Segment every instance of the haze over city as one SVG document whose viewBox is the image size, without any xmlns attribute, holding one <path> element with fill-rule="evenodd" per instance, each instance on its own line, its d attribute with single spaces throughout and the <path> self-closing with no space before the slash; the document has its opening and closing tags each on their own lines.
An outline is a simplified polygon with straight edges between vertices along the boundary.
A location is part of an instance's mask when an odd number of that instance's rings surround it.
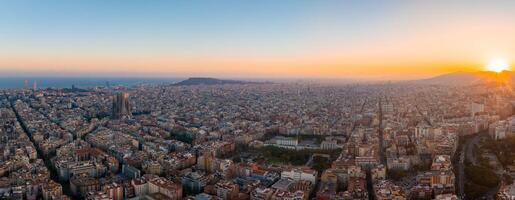
<svg viewBox="0 0 515 200">
<path fill-rule="evenodd" d="M 52 76 L 160 76 L 271 77 L 391 79 L 395 80 L 424 78 L 457 71 L 483 71 L 492 60 L 501 59 L 509 62 L 515 58 L 515 21 L 515 1 L 345 1 L 207 1 L 155 1 L 151 3 L 138 1 L 29 1 L 3 1 L 0 10 L 1 25 L 0 71 L 3 76 L 38 75 Z"/>
</svg>

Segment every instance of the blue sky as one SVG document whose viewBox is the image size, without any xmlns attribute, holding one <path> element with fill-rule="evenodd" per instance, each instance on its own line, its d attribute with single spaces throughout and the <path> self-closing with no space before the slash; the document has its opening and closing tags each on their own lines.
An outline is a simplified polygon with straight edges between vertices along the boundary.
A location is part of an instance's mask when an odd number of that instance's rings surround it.
<svg viewBox="0 0 515 200">
<path fill-rule="evenodd" d="M 51 0 L 47 1 L 33 0 L 0 1 L 0 71 L 15 73 L 19 67 L 23 71 L 34 69 L 41 74 L 62 69 L 68 73 L 131 73 L 131 69 L 142 66 L 143 62 L 156 63 L 159 67 L 149 66 L 149 73 L 184 74 L 206 74 L 242 69 L 233 75 L 247 75 L 252 72 L 241 65 L 248 58 L 250 67 L 263 66 L 263 71 L 256 71 L 260 74 L 281 75 L 298 65 L 302 75 L 312 73 L 318 65 L 337 67 L 338 73 L 352 75 L 358 61 L 347 63 L 336 58 L 357 57 L 352 53 L 358 51 L 362 59 L 373 58 L 377 61 L 387 56 L 361 53 L 379 51 L 386 46 L 399 57 L 413 49 L 423 49 L 428 31 L 438 33 L 438 29 L 444 29 L 441 34 L 447 34 L 444 30 L 462 23 L 468 26 L 455 32 L 466 34 L 472 24 L 467 20 L 486 19 L 480 26 L 489 25 L 489 20 L 503 23 L 494 27 L 494 31 L 504 31 L 504 26 L 509 26 L 515 10 L 513 1 L 476 1 L 472 4 L 465 1 L 363 1 L 304 1 L 300 0 L 270 1 L 150 1 Z M 394 43 L 403 42 L 405 38 L 410 40 L 423 41 L 403 49 L 388 47 Z M 448 39 L 465 48 L 468 40 L 457 37 Z M 444 58 L 437 61 L 452 63 L 462 61 L 466 58 Z M 423 51 L 415 64 L 426 64 L 433 59 L 423 57 Z M 293 62 L 305 57 L 313 57 L 306 61 L 312 68 Z M 288 70 L 267 72 L 269 68 L 282 66 Z M 496 49 L 511 40 L 493 42 Z M 385 68 L 395 65 L 394 61 L 385 60 Z M 114 69 L 108 72 L 100 70 L 103 65 Z M 182 62 L 162 61 L 167 58 L 176 58 Z M 503 46 L 500 52 L 511 55 Z M 488 54 L 490 52 L 476 52 L 475 55 Z M 174 65 L 179 65 L 180 70 L 174 70 Z M 22 62 L 25 58 L 33 62 Z M 231 70 L 226 70 L 223 66 L 229 66 Z M 181 68 L 192 68 L 191 72 Z M 207 61 L 199 63 L 204 57 Z M 141 64 L 133 66 L 134 61 Z"/>
<path fill-rule="evenodd" d="M 237 48 L 247 48 L 253 46 L 258 49 L 265 44 L 271 44 L 265 49 L 273 51 L 293 50 L 301 47 L 306 40 L 315 39 L 313 33 L 324 32 L 325 26 L 333 27 L 328 31 L 343 37 L 359 38 L 374 28 L 374 21 L 382 18 L 381 14 L 390 11 L 389 6 L 373 3 L 357 3 L 363 1 L 329 1 L 325 3 L 319 3 L 315 1 L 150 1 L 70 1 L 26 1 L 22 0 L 5 3 L 0 7 L 1 26 L 5 28 L 2 43 L 11 44 L 14 48 L 19 43 L 45 48 L 51 47 L 58 49 L 74 44 L 77 48 L 87 50 L 100 50 L 112 47 L 116 50 L 128 50 L 123 48 L 132 46 L 144 48 L 149 45 L 151 49 L 178 51 L 195 51 L 203 49 L 212 50 L 232 47 Z"/>
</svg>

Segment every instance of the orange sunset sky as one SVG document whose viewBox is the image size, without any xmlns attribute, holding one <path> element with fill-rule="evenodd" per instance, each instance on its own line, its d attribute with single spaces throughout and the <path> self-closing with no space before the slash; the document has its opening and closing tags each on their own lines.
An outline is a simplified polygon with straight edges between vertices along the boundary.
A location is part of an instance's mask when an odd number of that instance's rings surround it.
<svg viewBox="0 0 515 200">
<path fill-rule="evenodd" d="M 515 58 L 515 1 L 451 1 L 254 1 L 154 1 L 150 3 L 134 1 L 60 1 L 42 2 L 33 0 L 2 2 L 0 8 L 0 71 L 4 76 L 39 75 L 80 76 L 84 75 L 121 76 L 202 76 L 233 77 L 308 77 L 386 79 L 407 79 L 428 77 L 450 72 L 488 70 L 484 67 L 493 59 L 505 59 L 510 65 Z"/>
</svg>

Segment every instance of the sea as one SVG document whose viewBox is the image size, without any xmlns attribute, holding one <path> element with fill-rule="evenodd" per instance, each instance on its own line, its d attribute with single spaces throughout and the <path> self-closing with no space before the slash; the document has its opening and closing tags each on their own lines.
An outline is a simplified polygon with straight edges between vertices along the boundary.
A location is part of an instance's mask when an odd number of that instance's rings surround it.
<svg viewBox="0 0 515 200">
<path fill-rule="evenodd" d="M 128 87 L 137 85 L 146 84 L 158 85 L 163 84 L 171 84 L 187 79 L 185 78 L 142 78 L 120 77 L 0 77 L 0 89 L 13 89 L 29 87 L 27 88 L 32 88 L 35 81 L 37 88 L 70 88 L 74 87 L 79 88 L 89 88 L 103 86 L 128 86 Z"/>
</svg>

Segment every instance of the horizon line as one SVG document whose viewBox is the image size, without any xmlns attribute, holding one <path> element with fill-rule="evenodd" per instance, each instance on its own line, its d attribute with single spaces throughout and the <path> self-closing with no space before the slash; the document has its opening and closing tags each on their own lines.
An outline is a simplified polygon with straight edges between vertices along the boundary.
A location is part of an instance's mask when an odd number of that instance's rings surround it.
<svg viewBox="0 0 515 200">
<path fill-rule="evenodd" d="M 360 75 L 338 76 L 330 77 L 332 76 L 299 76 L 291 75 L 293 76 L 283 75 L 260 75 L 256 76 L 246 75 L 240 75 L 200 74 L 168 74 L 164 75 L 150 74 L 131 74 L 133 73 L 107 74 L 85 73 L 79 74 L 75 73 L 69 74 L 64 74 L 60 73 L 56 74 L 51 73 L 33 74 L 9 73 L 0 75 L 0 78 L 131 78 L 154 79 L 181 78 L 207 78 L 230 79 L 256 79 L 265 80 L 269 79 L 280 80 L 289 80 L 293 79 L 310 80 L 338 80 L 371 81 L 400 81 L 419 80 L 432 78 L 448 74 L 461 73 L 493 72 L 492 71 L 482 70 L 473 71 L 460 70 L 451 72 L 432 75 L 424 75 L 416 77 L 401 78 L 406 76 L 404 75 L 386 75 L 382 76 L 378 75 Z M 511 72 L 509 69 L 502 72 Z"/>
</svg>

